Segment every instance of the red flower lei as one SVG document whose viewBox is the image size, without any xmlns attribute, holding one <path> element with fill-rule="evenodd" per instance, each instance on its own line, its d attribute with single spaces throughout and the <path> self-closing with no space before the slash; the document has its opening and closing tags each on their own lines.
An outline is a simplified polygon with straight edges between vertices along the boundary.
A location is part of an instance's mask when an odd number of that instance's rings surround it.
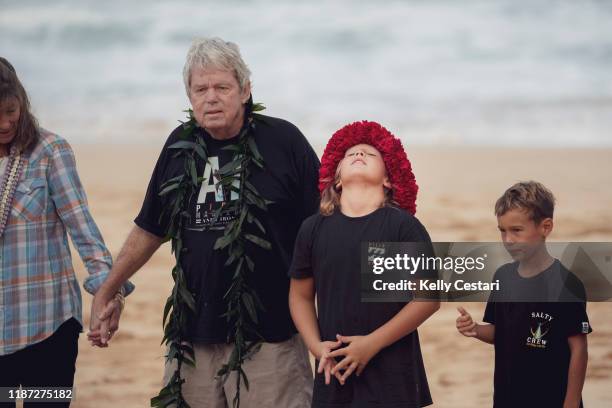
<svg viewBox="0 0 612 408">
<path fill-rule="evenodd" d="M 338 164 L 344 156 L 347 149 L 358 144 L 367 144 L 373 146 L 381 153 L 393 189 L 393 200 L 402 208 L 414 215 L 416 211 L 416 198 L 418 189 L 412 167 L 400 140 L 378 123 L 369 121 L 362 121 L 349 124 L 335 132 L 329 141 L 323 153 L 319 175 L 319 188 L 321 192 L 333 181 Z"/>
</svg>

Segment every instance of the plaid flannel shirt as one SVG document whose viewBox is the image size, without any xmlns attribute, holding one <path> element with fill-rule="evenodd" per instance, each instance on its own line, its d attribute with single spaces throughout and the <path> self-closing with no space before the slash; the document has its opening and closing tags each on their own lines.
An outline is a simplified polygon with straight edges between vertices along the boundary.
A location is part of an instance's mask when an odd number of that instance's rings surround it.
<svg viewBox="0 0 612 408">
<path fill-rule="evenodd" d="M 4 235 L 0 239 L 0 356 L 9 354 L 50 337 L 63 322 L 74 316 L 82 325 L 82 300 L 79 285 L 74 272 L 67 236 L 68 232 L 89 274 L 84 283 L 84 289 L 93 295 L 105 280 L 112 265 L 112 258 L 88 209 L 85 193 L 77 173 L 75 159 L 71 148 L 65 140 L 41 128 L 39 142 L 25 158 L 22 175 L 16 190 Z M 128 281 L 123 288 L 128 295 L 135 287 Z"/>
</svg>

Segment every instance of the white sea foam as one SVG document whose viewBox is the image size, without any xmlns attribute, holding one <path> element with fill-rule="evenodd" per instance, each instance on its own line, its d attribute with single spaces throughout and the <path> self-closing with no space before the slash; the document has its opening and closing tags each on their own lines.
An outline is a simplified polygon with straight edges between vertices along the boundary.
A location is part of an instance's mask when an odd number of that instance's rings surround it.
<svg viewBox="0 0 612 408">
<path fill-rule="evenodd" d="M 188 104 L 182 85 L 181 70 L 187 48 L 194 37 L 215 35 L 237 42 L 253 73 L 254 97 L 268 106 L 267 113 L 294 121 L 315 145 L 323 144 L 335 129 L 350 121 L 362 119 L 378 120 L 412 144 L 442 143 L 464 145 L 591 146 L 612 145 L 612 23 L 612 3 L 601 1 L 584 2 L 536 0 L 523 3 L 511 0 L 460 2 L 445 0 L 427 2 L 389 1 L 314 0 L 307 2 L 241 1 L 66 1 L 0 1 L 0 54 L 14 63 L 28 91 L 42 124 L 76 141 L 151 142 L 160 144 Z"/>
</svg>

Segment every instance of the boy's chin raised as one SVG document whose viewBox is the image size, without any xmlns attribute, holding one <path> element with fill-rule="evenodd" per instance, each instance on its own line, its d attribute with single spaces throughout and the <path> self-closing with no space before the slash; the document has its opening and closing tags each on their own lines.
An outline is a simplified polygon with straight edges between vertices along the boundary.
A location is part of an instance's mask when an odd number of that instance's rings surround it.
<svg viewBox="0 0 612 408">
<path fill-rule="evenodd" d="M 365 172 L 352 172 L 349 174 L 343 174 L 342 181 L 343 189 L 350 186 L 369 187 L 383 187 L 383 180 L 378 179 L 369 174 Z"/>
<path fill-rule="evenodd" d="M 342 175 L 341 179 L 343 184 L 354 181 L 364 182 L 365 181 L 371 183 L 378 184 L 382 185 L 384 181 L 383 177 L 372 174 L 372 171 L 365 165 L 354 165 L 342 170 Z"/>
</svg>

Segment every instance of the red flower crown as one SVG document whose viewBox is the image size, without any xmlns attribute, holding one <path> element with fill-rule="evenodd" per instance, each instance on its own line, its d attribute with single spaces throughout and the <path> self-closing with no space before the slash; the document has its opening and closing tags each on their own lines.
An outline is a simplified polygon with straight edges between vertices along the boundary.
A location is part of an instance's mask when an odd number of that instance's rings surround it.
<svg viewBox="0 0 612 408">
<path fill-rule="evenodd" d="M 367 144 L 373 146 L 381 153 L 393 191 L 393 200 L 402 208 L 414 215 L 416 211 L 416 198 L 418 189 L 410 162 L 400 140 L 385 128 L 376 122 L 362 121 L 349 124 L 335 132 L 327 144 L 322 157 L 319 178 L 319 189 L 321 193 L 328 185 L 334 181 L 337 166 L 349 148 L 359 144 Z"/>
</svg>

